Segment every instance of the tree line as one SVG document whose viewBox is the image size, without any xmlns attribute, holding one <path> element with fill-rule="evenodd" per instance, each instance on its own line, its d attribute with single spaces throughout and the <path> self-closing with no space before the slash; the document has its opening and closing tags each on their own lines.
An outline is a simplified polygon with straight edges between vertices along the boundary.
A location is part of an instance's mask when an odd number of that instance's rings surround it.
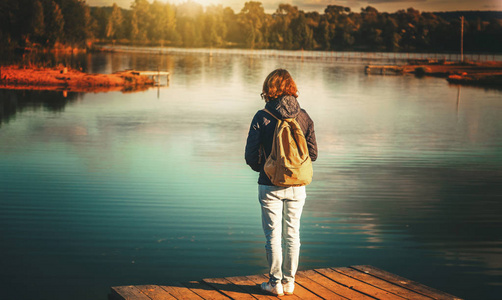
<svg viewBox="0 0 502 300">
<path fill-rule="evenodd" d="M 134 0 L 129 9 L 124 9 L 115 4 L 110 7 L 89 7 L 84 0 L 1 0 L 0 5 L 0 41 L 4 45 L 23 47 L 30 46 L 51 47 L 62 45 L 90 46 L 92 42 L 189 47 L 228 47 L 319 50 L 394 51 L 418 51 L 441 52 L 458 51 L 460 40 L 460 18 L 444 19 L 440 14 L 421 12 L 412 8 L 391 13 L 380 12 L 371 5 L 355 13 L 350 8 L 336 5 L 328 5 L 323 13 L 315 12 L 306 12 L 291 4 L 280 4 L 273 14 L 266 13 L 261 2 L 247 1 L 238 14 L 228 7 L 213 5 L 206 7 L 191 1 L 175 4 L 158 1 Z M 470 17 L 464 24 L 464 50 L 474 52 L 502 52 L 502 19 L 495 17 L 488 19 Z"/>
</svg>

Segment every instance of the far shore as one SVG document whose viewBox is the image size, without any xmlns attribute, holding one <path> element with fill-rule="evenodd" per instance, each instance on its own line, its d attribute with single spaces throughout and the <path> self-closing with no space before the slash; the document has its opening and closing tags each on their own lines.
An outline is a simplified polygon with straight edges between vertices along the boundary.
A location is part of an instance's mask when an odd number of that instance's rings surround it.
<svg viewBox="0 0 502 300">
<path fill-rule="evenodd" d="M 454 84 L 479 86 L 500 89 L 502 86 L 502 62 L 458 62 L 436 61 L 432 62 L 426 61 L 409 61 L 409 63 L 404 65 L 367 65 L 365 68 L 365 74 L 386 75 L 414 74 L 417 76 L 429 76 L 446 78 L 449 83 Z"/>
<path fill-rule="evenodd" d="M 131 91 L 144 90 L 155 85 L 155 81 L 147 76 L 141 75 L 137 72 L 131 70 L 118 72 L 111 74 L 91 74 L 64 67 L 52 68 L 24 68 L 17 66 L 2 66 L 0 69 L 0 88 L 9 89 L 51 90 L 61 90 L 79 92 L 84 92 Z"/>
<path fill-rule="evenodd" d="M 425 76 L 446 77 L 447 81 L 452 84 L 468 85 L 484 87 L 501 88 L 502 86 L 502 62 L 481 62 L 476 63 L 439 64 L 416 65 L 404 66 L 404 72 L 413 73 L 418 76 Z"/>
</svg>

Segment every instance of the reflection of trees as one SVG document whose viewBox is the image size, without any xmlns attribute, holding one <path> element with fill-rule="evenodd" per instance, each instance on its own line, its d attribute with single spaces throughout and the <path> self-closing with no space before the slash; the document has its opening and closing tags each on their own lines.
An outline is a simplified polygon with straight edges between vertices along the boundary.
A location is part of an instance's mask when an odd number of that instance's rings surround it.
<svg viewBox="0 0 502 300">
<path fill-rule="evenodd" d="M 35 110 L 44 109 L 55 112 L 62 112 L 67 104 L 76 100 L 78 96 L 78 93 L 69 92 L 51 91 L 21 90 L 12 90 L 0 89 L 0 124 L 9 122 L 10 119 L 15 117 L 16 114 L 28 110 Z"/>
</svg>

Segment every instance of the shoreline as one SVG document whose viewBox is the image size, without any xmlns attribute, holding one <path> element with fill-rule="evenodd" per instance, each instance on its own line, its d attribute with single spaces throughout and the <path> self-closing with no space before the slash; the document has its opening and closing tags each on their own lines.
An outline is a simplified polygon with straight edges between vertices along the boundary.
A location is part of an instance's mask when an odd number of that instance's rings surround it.
<svg viewBox="0 0 502 300">
<path fill-rule="evenodd" d="M 483 63 L 459 64 L 428 65 L 410 66 L 408 67 L 414 70 L 409 73 L 413 73 L 417 76 L 428 76 L 445 78 L 449 84 L 463 85 L 501 89 L 502 87 L 502 63 L 498 62 L 485 62 Z"/>
<path fill-rule="evenodd" d="M 23 68 L 11 65 L 0 67 L 0 88 L 7 89 L 53 90 L 55 91 L 60 90 L 79 92 L 96 92 L 119 91 L 127 92 L 132 91 L 145 90 L 151 87 L 155 86 L 155 81 L 147 76 L 141 75 L 137 72 L 130 70 L 122 71 L 109 74 L 90 74 L 73 69 L 60 67 L 54 68 Z"/>
<path fill-rule="evenodd" d="M 93 50 L 97 52 L 122 53 L 138 53 L 161 54 L 193 54 L 224 55 L 229 54 L 261 56 L 288 57 L 308 59 L 325 59 L 339 61 L 339 60 L 358 61 L 378 61 L 403 62 L 413 60 L 426 60 L 430 59 L 450 61 L 460 61 L 460 54 L 448 52 L 399 52 L 377 51 L 367 51 L 358 49 L 350 50 L 305 50 L 301 49 L 291 50 L 285 50 L 269 48 L 256 48 L 256 49 L 236 47 L 225 48 L 223 47 L 187 47 L 165 46 L 123 45 L 120 44 L 116 45 L 106 44 L 95 44 Z M 491 61 L 502 62 L 502 53 L 468 53 L 464 55 L 466 60 L 473 61 L 487 62 Z"/>
<path fill-rule="evenodd" d="M 474 86 L 502 89 L 502 62 L 488 62 L 466 63 L 441 62 L 431 63 L 415 63 L 411 62 L 411 64 L 403 65 L 367 65 L 364 72 L 368 75 L 396 75 L 413 74 L 418 77 L 425 76 L 444 78 L 451 84 L 467 85 Z"/>
</svg>

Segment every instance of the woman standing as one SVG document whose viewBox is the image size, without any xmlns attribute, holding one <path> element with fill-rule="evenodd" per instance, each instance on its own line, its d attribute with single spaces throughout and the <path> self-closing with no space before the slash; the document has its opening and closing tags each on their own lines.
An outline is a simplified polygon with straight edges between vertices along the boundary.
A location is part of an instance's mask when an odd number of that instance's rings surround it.
<svg viewBox="0 0 502 300">
<path fill-rule="evenodd" d="M 262 213 L 262 224 L 266 239 L 266 251 L 270 278 L 268 282 L 262 283 L 261 288 L 266 291 L 275 295 L 292 294 L 294 290 L 294 280 L 298 265 L 300 245 L 300 236 L 299 232 L 301 215 L 306 196 L 305 186 L 283 187 L 274 185 L 264 171 L 265 158 L 271 153 L 274 133 L 278 120 L 294 118 L 299 124 L 306 139 L 310 158 L 314 162 L 317 157 L 317 148 L 314 127 L 314 123 L 305 110 L 301 108 L 297 100 L 298 94 L 296 85 L 288 71 L 278 68 L 268 75 L 264 82 L 261 96 L 266 102 L 265 109 L 268 111 L 261 110 L 256 113 L 252 121 L 248 135 L 245 153 L 246 163 L 255 171 L 259 172 L 259 197 Z"/>
</svg>

